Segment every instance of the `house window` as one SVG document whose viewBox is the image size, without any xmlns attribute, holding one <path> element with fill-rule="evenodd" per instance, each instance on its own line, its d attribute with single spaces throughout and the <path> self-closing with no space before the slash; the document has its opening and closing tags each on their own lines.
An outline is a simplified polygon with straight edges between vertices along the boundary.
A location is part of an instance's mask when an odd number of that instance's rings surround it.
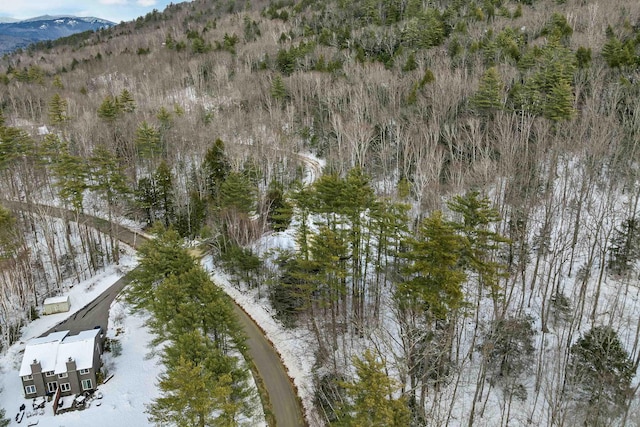
<svg viewBox="0 0 640 427">
<path fill-rule="evenodd" d="M 27 376 L 23 376 L 23 380 L 26 381 L 28 381 L 33 380 L 33 376 L 31 375 L 25 375 Z"/>
<path fill-rule="evenodd" d="M 25 393 L 28 394 L 35 394 L 36 392 L 36 387 L 33 385 L 27 385 L 29 386 L 25 386 Z"/>
<path fill-rule="evenodd" d="M 87 380 L 82 380 L 81 385 L 82 383 L 82 390 L 87 390 L 92 389 L 92 383 L 91 379 L 85 379 Z"/>
<path fill-rule="evenodd" d="M 54 393 L 57 389 L 58 387 L 58 383 L 54 381 L 55 382 L 51 382 L 47 383 L 48 392 L 50 393 Z"/>
<path fill-rule="evenodd" d="M 54 371 L 47 371 L 46 373 L 45 371 L 45 376 L 48 377 L 54 376 Z"/>
<path fill-rule="evenodd" d="M 68 376 L 68 374 L 66 373 L 61 373 L 57 376 L 60 378 L 67 378 Z"/>
<path fill-rule="evenodd" d="M 63 392 L 67 392 L 71 390 L 71 387 L 69 383 L 61 383 L 60 386 L 61 391 Z"/>
<path fill-rule="evenodd" d="M 82 369 L 79 371 L 81 375 L 85 375 L 89 373 L 89 369 Z"/>
</svg>

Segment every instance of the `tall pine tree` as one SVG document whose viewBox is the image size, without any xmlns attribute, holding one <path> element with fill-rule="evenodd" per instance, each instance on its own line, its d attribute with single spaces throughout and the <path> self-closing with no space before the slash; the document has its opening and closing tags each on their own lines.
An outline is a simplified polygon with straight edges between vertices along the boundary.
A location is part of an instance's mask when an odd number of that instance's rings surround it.
<svg viewBox="0 0 640 427">
<path fill-rule="evenodd" d="M 403 427 L 410 425 L 410 412 L 404 395 L 397 397 L 400 386 L 385 373 L 386 369 L 384 360 L 377 360 L 374 354 L 367 349 L 362 358 L 354 358 L 354 363 L 356 370 L 357 379 L 343 384 L 349 401 L 342 407 L 340 417 L 331 425 L 340 426 Z"/>
</svg>

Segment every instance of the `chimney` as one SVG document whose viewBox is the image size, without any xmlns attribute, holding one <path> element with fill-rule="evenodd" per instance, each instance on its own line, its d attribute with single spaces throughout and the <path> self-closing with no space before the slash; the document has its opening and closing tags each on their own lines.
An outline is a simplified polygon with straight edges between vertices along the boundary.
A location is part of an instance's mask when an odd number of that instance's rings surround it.
<svg viewBox="0 0 640 427">
<path fill-rule="evenodd" d="M 35 358 L 31 364 L 31 370 L 32 374 L 39 373 L 42 371 L 41 365 L 40 362 L 36 359 Z"/>
<path fill-rule="evenodd" d="M 67 372 L 73 372 L 77 370 L 76 363 L 72 358 L 73 357 L 69 357 L 66 363 Z"/>
</svg>

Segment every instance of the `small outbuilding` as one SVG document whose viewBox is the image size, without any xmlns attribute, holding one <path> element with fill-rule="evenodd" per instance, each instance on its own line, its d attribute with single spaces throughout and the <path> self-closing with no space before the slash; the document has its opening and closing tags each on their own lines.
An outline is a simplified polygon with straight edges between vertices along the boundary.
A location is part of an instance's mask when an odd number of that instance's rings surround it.
<svg viewBox="0 0 640 427">
<path fill-rule="evenodd" d="M 45 299 L 44 303 L 43 314 L 48 315 L 57 313 L 66 312 L 70 310 L 70 301 L 69 296 L 60 296 L 58 297 L 53 297 Z"/>
</svg>

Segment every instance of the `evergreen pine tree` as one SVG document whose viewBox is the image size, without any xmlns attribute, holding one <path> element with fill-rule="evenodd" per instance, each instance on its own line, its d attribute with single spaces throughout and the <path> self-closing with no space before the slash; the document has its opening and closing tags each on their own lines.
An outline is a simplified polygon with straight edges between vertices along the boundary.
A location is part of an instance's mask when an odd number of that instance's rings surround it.
<svg viewBox="0 0 640 427">
<path fill-rule="evenodd" d="M 232 210 L 238 213 L 244 214 L 248 214 L 255 211 L 256 205 L 256 191 L 252 184 L 244 174 L 236 172 L 230 172 L 220 187 L 220 205 L 223 209 Z"/>
<path fill-rule="evenodd" d="M 67 113 L 67 101 L 63 99 L 58 93 L 54 94 L 54 95 L 49 103 L 49 110 L 48 115 L 50 124 L 56 126 L 61 125 L 65 123 L 69 120 Z"/>
<path fill-rule="evenodd" d="M 456 232 L 456 225 L 445 220 L 440 211 L 436 211 L 429 217 L 423 220 L 414 237 L 410 236 L 402 243 L 403 249 L 399 256 L 404 260 L 404 264 L 399 269 L 402 278 L 396 285 L 394 297 L 398 315 L 398 322 L 403 338 L 403 357 L 405 358 L 410 382 L 409 395 L 414 423 L 425 424 L 425 419 L 420 402 L 424 401 L 429 384 L 438 384 L 444 382 L 450 370 L 450 357 L 451 347 L 450 320 L 463 305 L 464 297 L 462 285 L 467 278 L 462 265 L 462 257 L 468 244 L 465 238 Z"/>
<path fill-rule="evenodd" d="M 346 279 L 348 274 L 347 268 L 348 250 L 347 242 L 339 231 L 335 231 L 323 224 L 312 237 L 310 251 L 312 259 L 317 270 L 319 288 L 316 288 L 316 294 L 319 302 L 322 307 L 329 307 L 332 317 L 332 325 L 335 329 L 337 320 L 335 316 L 340 310 L 338 305 L 345 302 L 347 297 Z"/>
<path fill-rule="evenodd" d="M 279 232 L 286 230 L 290 225 L 293 215 L 293 206 L 286 199 L 279 185 L 272 183 L 266 197 L 266 200 L 268 208 L 267 216 L 270 224 L 274 231 Z"/>
<path fill-rule="evenodd" d="M 623 274 L 631 270 L 634 264 L 640 257 L 640 236 L 637 230 L 637 226 L 635 218 L 631 218 L 624 221 L 621 227 L 616 229 L 609 252 L 609 267 L 614 274 Z"/>
<path fill-rule="evenodd" d="M 171 127 L 172 123 L 172 117 L 170 112 L 163 106 L 164 107 L 161 107 L 156 115 L 156 117 L 161 124 L 162 129 L 165 130 Z"/>
<path fill-rule="evenodd" d="M 124 199 L 130 192 L 125 174 L 114 154 L 112 153 L 103 146 L 97 146 L 94 150 L 90 162 L 90 166 L 92 182 L 89 188 L 101 194 L 109 209 L 120 199 Z"/>
<path fill-rule="evenodd" d="M 303 260 L 309 260 L 309 237 L 311 233 L 309 221 L 310 221 L 309 216 L 311 212 L 311 208 L 315 203 L 312 191 L 298 183 L 295 186 L 292 196 L 296 207 L 295 216 L 298 220 L 299 224 L 296 235 L 296 242 L 299 248 L 298 252 Z"/>
<path fill-rule="evenodd" d="M 543 113 L 545 117 L 555 122 L 571 119 L 575 112 L 573 106 L 573 102 L 574 98 L 572 86 L 566 81 L 559 80 L 552 88 L 546 100 Z"/>
<path fill-rule="evenodd" d="M 259 256 L 256 255 L 251 248 L 244 248 L 233 242 L 229 242 L 221 253 L 220 258 L 231 277 L 233 282 L 239 287 L 242 282 L 250 288 L 259 287 L 258 277 L 262 266 L 262 262 Z"/>
<path fill-rule="evenodd" d="M 67 144 L 61 143 L 55 138 L 60 149 L 56 157 L 52 159 L 53 164 L 52 168 L 56 179 L 56 183 L 61 199 L 72 206 L 78 212 L 83 212 L 84 191 L 89 188 L 88 179 L 88 165 L 81 157 L 70 154 Z"/>
<path fill-rule="evenodd" d="M 149 309 L 153 307 L 155 289 L 166 278 L 173 275 L 177 276 L 195 267 L 195 261 L 183 247 L 178 234 L 173 230 L 165 230 L 155 227 L 156 238 L 145 242 L 139 249 L 140 261 L 139 266 L 131 274 L 131 282 L 126 291 L 126 298 L 135 310 Z"/>
<path fill-rule="evenodd" d="M 522 109 L 532 114 L 544 116 L 553 121 L 568 120 L 573 114 L 573 88 L 572 84 L 576 65 L 575 55 L 567 48 L 563 46 L 556 40 L 552 39 L 549 44 L 540 49 L 536 49 L 521 58 L 520 63 L 522 67 L 533 69 L 523 84 L 514 86 L 512 90 L 513 98 L 518 109 Z"/>
<path fill-rule="evenodd" d="M 64 89 L 64 85 L 61 80 L 60 75 L 56 75 L 54 78 L 53 82 L 52 84 L 55 89 L 62 90 Z"/>
<path fill-rule="evenodd" d="M 211 281 L 207 272 L 201 267 L 196 265 L 190 269 L 170 276 L 161 281 L 154 289 L 154 298 L 150 311 L 154 314 L 153 319 L 150 323 L 155 333 L 159 336 L 160 340 L 168 339 L 175 341 L 179 336 L 195 329 L 200 330 L 202 336 L 210 337 L 213 341 L 213 345 L 222 351 L 227 351 L 230 338 L 237 345 L 242 344 L 242 335 L 230 302 L 222 290 Z"/>
<path fill-rule="evenodd" d="M 16 231 L 15 224 L 15 219 L 9 210 L 0 205 L 0 261 L 13 257 L 18 246 L 17 244 L 19 240 L 19 235 Z"/>
<path fill-rule="evenodd" d="M 157 191 L 153 177 L 143 177 L 138 182 L 138 184 L 134 192 L 135 200 L 137 206 L 144 211 L 147 225 L 150 226 L 156 221 L 156 212 L 159 206 Z"/>
<path fill-rule="evenodd" d="M 592 53 L 591 48 L 586 48 L 581 46 L 577 49 L 576 53 L 576 57 L 577 67 L 581 69 L 587 69 L 591 65 L 592 57 Z"/>
<path fill-rule="evenodd" d="M 173 222 L 174 216 L 174 203 L 173 174 L 167 163 L 163 160 L 157 168 L 153 178 L 155 185 L 158 203 L 158 206 L 162 215 L 163 222 L 166 228 Z"/>
<path fill-rule="evenodd" d="M 499 384 L 507 392 L 515 394 L 522 400 L 526 400 L 526 390 L 521 382 L 521 378 L 534 366 L 535 358 L 535 349 L 533 341 L 535 334 L 531 318 L 525 317 L 521 318 L 506 318 L 493 321 L 490 329 L 484 338 L 480 348 L 485 363 L 488 371 L 489 380 L 493 384 Z"/>
<path fill-rule="evenodd" d="M 0 169 L 2 169 L 13 166 L 14 161 L 24 155 L 27 154 L 34 145 L 32 140 L 26 132 L 20 129 L 12 127 L 0 126 Z"/>
<path fill-rule="evenodd" d="M 278 73 L 273 79 L 271 86 L 271 96 L 275 99 L 280 102 L 285 102 L 288 98 L 288 94 L 287 89 L 281 76 Z"/>
<path fill-rule="evenodd" d="M 303 314 L 312 308 L 311 305 L 313 303 L 312 296 L 316 289 L 318 280 L 316 264 L 312 261 L 306 260 L 299 255 L 284 250 L 277 258 L 277 263 L 279 267 L 280 275 L 274 284 L 271 285 L 269 297 L 273 307 L 276 311 L 276 316 L 282 321 L 284 325 L 290 327 L 295 325 L 299 315 Z"/>
<path fill-rule="evenodd" d="M 378 361 L 372 352 L 367 349 L 362 358 L 355 358 L 354 363 L 356 370 L 357 380 L 343 384 L 350 402 L 342 408 L 342 416 L 332 425 L 341 426 L 401 427 L 410 425 L 410 412 L 404 397 L 395 397 L 399 389 L 399 385 L 385 373 L 386 368 L 384 360 Z"/>
<path fill-rule="evenodd" d="M 150 415 L 150 421 L 158 425 L 175 425 L 179 427 L 203 427 L 216 425 L 215 413 L 220 407 L 220 394 L 224 394 L 217 388 L 226 386 L 227 380 L 220 384 L 218 378 L 203 365 L 181 358 L 175 367 L 169 370 L 161 376 L 158 386 L 162 392 L 162 396 L 156 399 L 146 410 Z"/>
<path fill-rule="evenodd" d="M 161 142 L 161 136 L 159 130 L 149 124 L 145 121 L 143 121 L 136 130 L 135 141 L 136 147 L 140 157 L 144 159 L 148 159 L 152 160 L 164 154 Z"/>
<path fill-rule="evenodd" d="M 635 56 L 633 43 L 629 41 L 623 42 L 617 37 L 612 34 L 602 48 L 602 55 L 610 68 L 619 68 L 631 66 L 635 63 L 636 58 Z"/>
<path fill-rule="evenodd" d="M 615 420 L 622 414 L 628 401 L 632 397 L 631 388 L 631 381 L 635 374 L 632 361 L 623 347 L 616 332 L 610 326 L 596 326 L 582 336 L 571 348 L 570 358 L 567 367 L 567 380 L 583 424 L 596 427 L 613 425 Z"/>
<path fill-rule="evenodd" d="M 553 13 L 551 19 L 546 23 L 541 32 L 541 34 L 548 37 L 560 42 L 564 45 L 567 46 L 569 43 L 570 38 L 573 33 L 573 28 L 569 25 L 565 16 L 559 13 Z"/>
<path fill-rule="evenodd" d="M 105 203 L 107 207 L 108 221 L 111 227 L 111 231 L 110 236 L 114 259 L 117 263 L 119 260 L 119 239 L 116 238 L 117 232 L 117 226 L 112 222 L 113 209 L 117 202 L 126 200 L 130 192 L 125 174 L 114 154 L 113 154 L 103 146 L 98 146 L 94 150 L 89 162 L 90 170 L 91 182 L 88 188 L 98 193 Z"/>
<path fill-rule="evenodd" d="M 205 175 L 206 185 L 210 195 L 213 200 L 218 200 L 220 187 L 227 177 L 230 171 L 230 165 L 225 153 L 224 143 L 219 137 L 207 151 L 202 166 Z"/>
<path fill-rule="evenodd" d="M 118 110 L 123 112 L 130 113 L 135 111 L 136 107 L 135 102 L 131 93 L 127 89 L 123 89 L 119 96 L 116 99 Z"/>
<path fill-rule="evenodd" d="M 422 312 L 432 321 L 446 318 L 451 310 L 455 310 L 461 306 L 464 296 L 461 286 L 466 277 L 460 266 L 460 261 L 463 251 L 467 244 L 465 239 L 456 233 L 454 225 L 444 220 L 441 211 L 436 211 L 422 222 L 417 237 L 408 239 L 406 243 L 409 250 L 401 255 L 409 262 L 403 269 L 404 280 L 397 284 L 396 297 L 402 305 L 412 307 Z"/>
<path fill-rule="evenodd" d="M 176 214 L 175 227 L 182 237 L 188 237 L 192 238 L 196 237 L 201 230 L 207 215 L 207 204 L 205 200 L 198 191 L 192 190 L 189 194 L 189 200 L 188 204 L 181 206 Z"/>
<path fill-rule="evenodd" d="M 107 95 L 98 109 L 98 117 L 99 117 L 106 122 L 113 123 L 118 117 L 121 113 L 120 105 L 119 105 L 118 101 L 111 96 L 108 96 Z"/>
<path fill-rule="evenodd" d="M 418 67 L 414 52 L 411 52 L 408 56 L 406 61 L 402 69 L 403 72 L 409 72 L 417 69 Z"/>
<path fill-rule="evenodd" d="M 483 75 L 480 82 L 479 88 L 475 95 L 472 97 L 470 102 L 473 110 L 481 114 L 489 114 L 499 110 L 502 108 L 502 96 L 503 84 L 496 68 L 491 66 Z"/>
<path fill-rule="evenodd" d="M 506 266 L 496 260 L 498 256 L 497 252 L 503 244 L 509 241 L 495 231 L 491 230 L 492 225 L 500 220 L 498 212 L 492 208 L 489 199 L 481 196 L 477 191 L 472 191 L 462 196 L 456 196 L 448 205 L 450 209 L 462 216 L 462 223 L 454 226 L 465 238 L 465 246 L 461 253 L 461 263 L 463 267 L 477 273 L 480 279 L 480 285 L 489 289 L 495 302 L 498 296 L 499 286 L 498 280 L 505 272 Z"/>
</svg>

